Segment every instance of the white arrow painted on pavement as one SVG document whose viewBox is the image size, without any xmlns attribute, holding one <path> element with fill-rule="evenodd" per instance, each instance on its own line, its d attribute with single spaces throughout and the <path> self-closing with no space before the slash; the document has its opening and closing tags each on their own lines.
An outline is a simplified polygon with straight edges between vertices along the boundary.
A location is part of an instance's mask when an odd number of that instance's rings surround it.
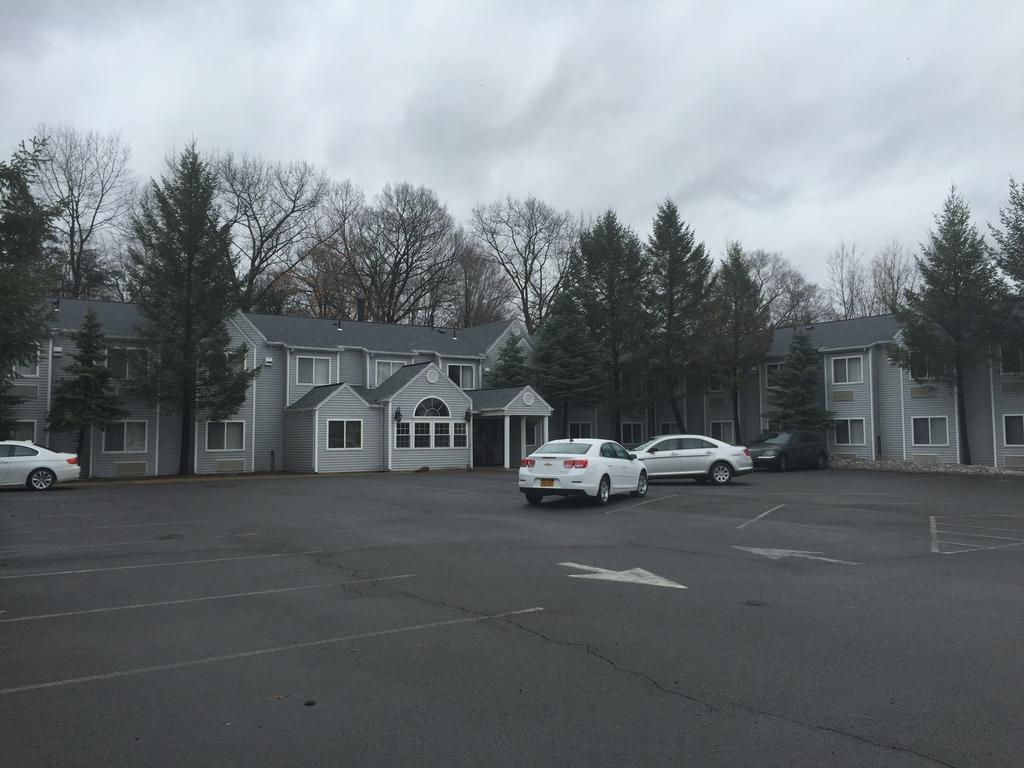
<svg viewBox="0 0 1024 768">
<path fill-rule="evenodd" d="M 579 569 L 590 572 L 585 574 L 571 574 L 570 577 L 577 578 L 614 581 L 680 589 L 687 589 L 687 587 L 661 577 L 641 568 L 636 568 L 620 571 L 611 570 L 569 562 L 562 562 L 561 566 Z"/>
<path fill-rule="evenodd" d="M 804 551 L 780 549 L 756 548 L 749 547 L 733 546 L 733 548 L 764 556 L 774 560 L 777 560 L 789 557 L 821 561 L 840 564 L 857 565 L 860 563 L 845 560 L 823 557 L 821 552 Z"/>
</svg>

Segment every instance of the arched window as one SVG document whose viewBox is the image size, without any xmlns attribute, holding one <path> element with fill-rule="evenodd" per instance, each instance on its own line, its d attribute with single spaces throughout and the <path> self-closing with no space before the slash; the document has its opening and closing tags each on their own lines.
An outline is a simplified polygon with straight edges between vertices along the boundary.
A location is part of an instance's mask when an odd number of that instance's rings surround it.
<svg viewBox="0 0 1024 768">
<path fill-rule="evenodd" d="M 425 399 L 419 403 L 415 410 L 414 417 L 449 417 L 449 410 L 446 404 L 440 399 L 431 397 Z"/>
</svg>

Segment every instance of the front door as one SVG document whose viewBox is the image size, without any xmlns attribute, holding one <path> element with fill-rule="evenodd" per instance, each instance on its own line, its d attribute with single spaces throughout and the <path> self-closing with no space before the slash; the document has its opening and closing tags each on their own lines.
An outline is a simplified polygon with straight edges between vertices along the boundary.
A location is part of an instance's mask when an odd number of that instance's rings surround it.
<svg viewBox="0 0 1024 768">
<path fill-rule="evenodd" d="M 473 420 L 473 460 L 474 466 L 503 466 L 504 462 L 503 429 L 503 419 L 478 417 Z"/>
</svg>

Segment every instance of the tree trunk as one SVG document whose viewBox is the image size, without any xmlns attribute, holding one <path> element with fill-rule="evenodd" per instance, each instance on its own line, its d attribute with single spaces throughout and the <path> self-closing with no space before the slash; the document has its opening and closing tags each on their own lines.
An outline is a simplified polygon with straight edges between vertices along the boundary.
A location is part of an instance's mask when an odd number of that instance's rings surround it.
<svg viewBox="0 0 1024 768">
<path fill-rule="evenodd" d="M 181 419 L 179 464 L 178 475 L 193 475 L 192 448 L 194 441 L 194 418 L 192 396 L 189 392 L 182 395 L 181 408 Z"/>
<path fill-rule="evenodd" d="M 568 400 L 562 400 L 561 419 L 561 435 L 563 439 L 569 437 L 568 421 L 569 415 L 568 411 L 569 409 L 569 404 Z"/>
<path fill-rule="evenodd" d="M 734 444 L 739 445 L 743 444 L 741 437 L 741 427 L 739 413 L 739 389 L 734 383 L 730 388 L 734 421 Z"/>
<path fill-rule="evenodd" d="M 676 422 L 677 427 L 680 432 L 685 434 L 687 431 L 684 418 L 677 399 L 673 396 L 670 401 L 674 418 Z"/>
<path fill-rule="evenodd" d="M 83 471 L 81 472 L 85 477 L 89 476 L 89 471 L 91 468 L 92 458 L 91 454 L 88 458 L 88 462 L 86 467 L 81 468 L 82 460 L 85 442 L 86 427 L 84 425 L 79 427 L 76 449 L 80 467 Z"/>
<path fill-rule="evenodd" d="M 965 465 L 971 465 L 972 463 L 968 434 L 966 415 L 965 400 L 962 372 L 958 366 L 956 373 L 956 382 L 957 418 L 958 432 L 961 450 L 961 463 Z"/>
</svg>

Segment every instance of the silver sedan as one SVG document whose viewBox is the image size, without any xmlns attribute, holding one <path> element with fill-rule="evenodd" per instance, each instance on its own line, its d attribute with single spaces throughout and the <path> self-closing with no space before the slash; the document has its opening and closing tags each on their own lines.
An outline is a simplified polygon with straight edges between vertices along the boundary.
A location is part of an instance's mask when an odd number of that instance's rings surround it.
<svg viewBox="0 0 1024 768">
<path fill-rule="evenodd" d="M 716 439 L 701 435 L 679 435 L 659 436 L 637 446 L 632 450 L 645 465 L 650 479 L 692 478 L 699 482 L 711 482 L 719 485 L 729 483 L 734 476 L 747 474 L 753 472 L 753 463 L 748 449 L 743 446 L 734 446 Z"/>
</svg>

